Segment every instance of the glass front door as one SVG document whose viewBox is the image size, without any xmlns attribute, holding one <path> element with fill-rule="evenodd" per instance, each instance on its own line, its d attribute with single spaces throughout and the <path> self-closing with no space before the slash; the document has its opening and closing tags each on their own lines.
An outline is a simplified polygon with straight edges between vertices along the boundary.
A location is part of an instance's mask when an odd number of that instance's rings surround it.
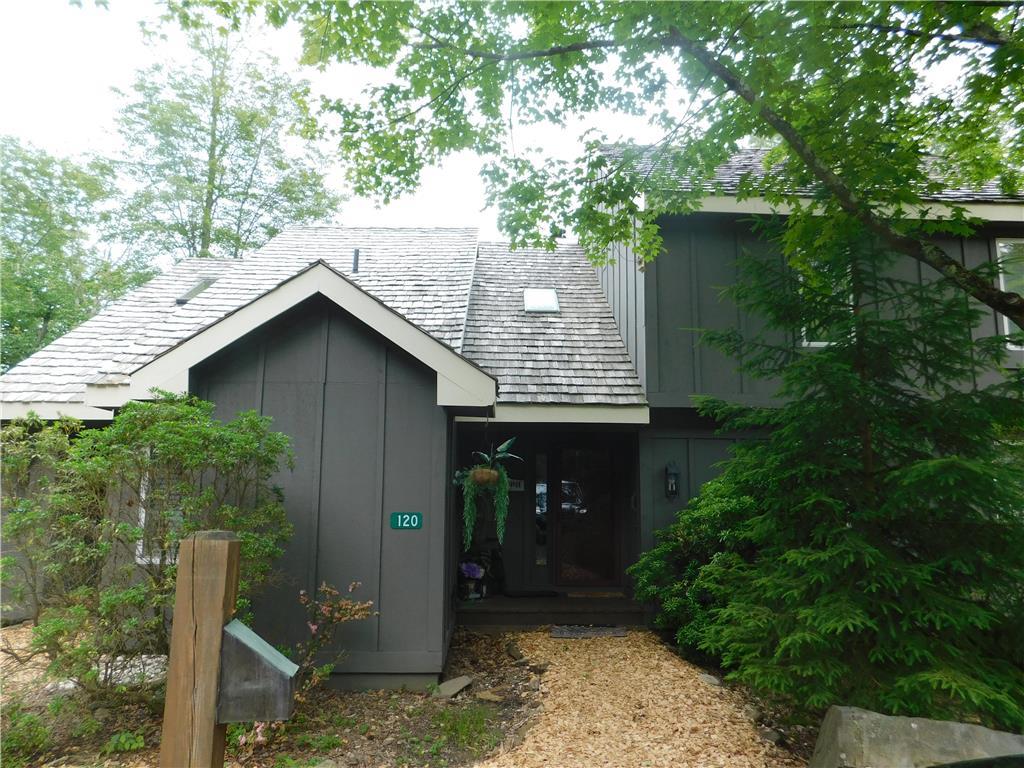
<svg viewBox="0 0 1024 768">
<path fill-rule="evenodd" d="M 563 447 L 554 452 L 557 458 L 547 483 L 546 511 L 549 525 L 554 524 L 554 542 L 547 536 L 546 546 L 547 552 L 554 543 L 554 581 L 559 586 L 599 586 L 616 584 L 618 580 L 615 501 L 613 483 L 614 469 L 610 451 L 606 448 Z M 559 482 L 551 482 L 555 475 Z"/>
</svg>

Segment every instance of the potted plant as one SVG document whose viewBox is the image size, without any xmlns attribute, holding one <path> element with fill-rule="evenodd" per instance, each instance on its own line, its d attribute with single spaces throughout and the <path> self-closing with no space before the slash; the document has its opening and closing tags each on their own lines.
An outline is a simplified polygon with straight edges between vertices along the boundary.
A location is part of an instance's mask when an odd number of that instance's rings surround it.
<svg viewBox="0 0 1024 768">
<path fill-rule="evenodd" d="M 484 580 L 487 571 L 484 566 L 472 560 L 463 560 L 459 566 L 459 595 L 462 600 L 480 599 L 486 596 L 487 590 Z"/>
<path fill-rule="evenodd" d="M 514 459 L 521 461 L 521 457 L 512 454 L 510 450 L 515 441 L 514 437 L 500 444 L 496 449 L 492 447 L 491 453 L 476 451 L 472 454 L 480 460 L 476 465 L 456 471 L 454 482 L 463 489 L 463 532 L 464 550 L 468 550 L 472 544 L 473 532 L 477 516 L 477 497 L 484 493 L 490 493 L 493 498 L 498 541 L 503 544 L 509 501 L 509 486 L 508 477 L 502 462 Z"/>
</svg>

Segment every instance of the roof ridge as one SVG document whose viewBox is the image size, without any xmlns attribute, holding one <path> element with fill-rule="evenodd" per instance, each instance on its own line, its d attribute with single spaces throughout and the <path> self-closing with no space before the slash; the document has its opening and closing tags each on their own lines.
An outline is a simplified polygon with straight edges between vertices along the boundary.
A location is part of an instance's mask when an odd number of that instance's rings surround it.
<svg viewBox="0 0 1024 768">
<path fill-rule="evenodd" d="M 477 266 L 479 262 L 480 250 L 481 242 L 478 240 L 474 251 L 473 262 L 466 299 L 466 308 L 458 341 L 459 341 L 457 349 L 461 352 L 464 348 L 467 328 L 471 309 L 473 293 L 476 282 Z"/>
</svg>

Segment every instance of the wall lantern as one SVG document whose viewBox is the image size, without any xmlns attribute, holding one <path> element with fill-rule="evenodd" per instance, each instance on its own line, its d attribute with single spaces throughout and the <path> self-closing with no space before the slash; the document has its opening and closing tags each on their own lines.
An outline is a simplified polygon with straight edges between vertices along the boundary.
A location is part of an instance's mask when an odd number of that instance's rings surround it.
<svg viewBox="0 0 1024 768">
<path fill-rule="evenodd" d="M 680 470 L 679 465 L 674 461 L 669 461 L 665 467 L 665 494 L 667 498 L 676 498 L 679 494 Z"/>
</svg>

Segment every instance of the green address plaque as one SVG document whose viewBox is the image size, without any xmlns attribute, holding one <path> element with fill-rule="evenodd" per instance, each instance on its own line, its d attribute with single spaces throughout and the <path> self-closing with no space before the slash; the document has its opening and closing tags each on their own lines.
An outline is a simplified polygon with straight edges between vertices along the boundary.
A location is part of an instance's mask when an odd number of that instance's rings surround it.
<svg viewBox="0 0 1024 768">
<path fill-rule="evenodd" d="M 421 529 L 423 524 L 423 513 L 419 512 L 394 512 L 390 514 L 390 528 L 398 530 L 412 530 Z"/>
</svg>

